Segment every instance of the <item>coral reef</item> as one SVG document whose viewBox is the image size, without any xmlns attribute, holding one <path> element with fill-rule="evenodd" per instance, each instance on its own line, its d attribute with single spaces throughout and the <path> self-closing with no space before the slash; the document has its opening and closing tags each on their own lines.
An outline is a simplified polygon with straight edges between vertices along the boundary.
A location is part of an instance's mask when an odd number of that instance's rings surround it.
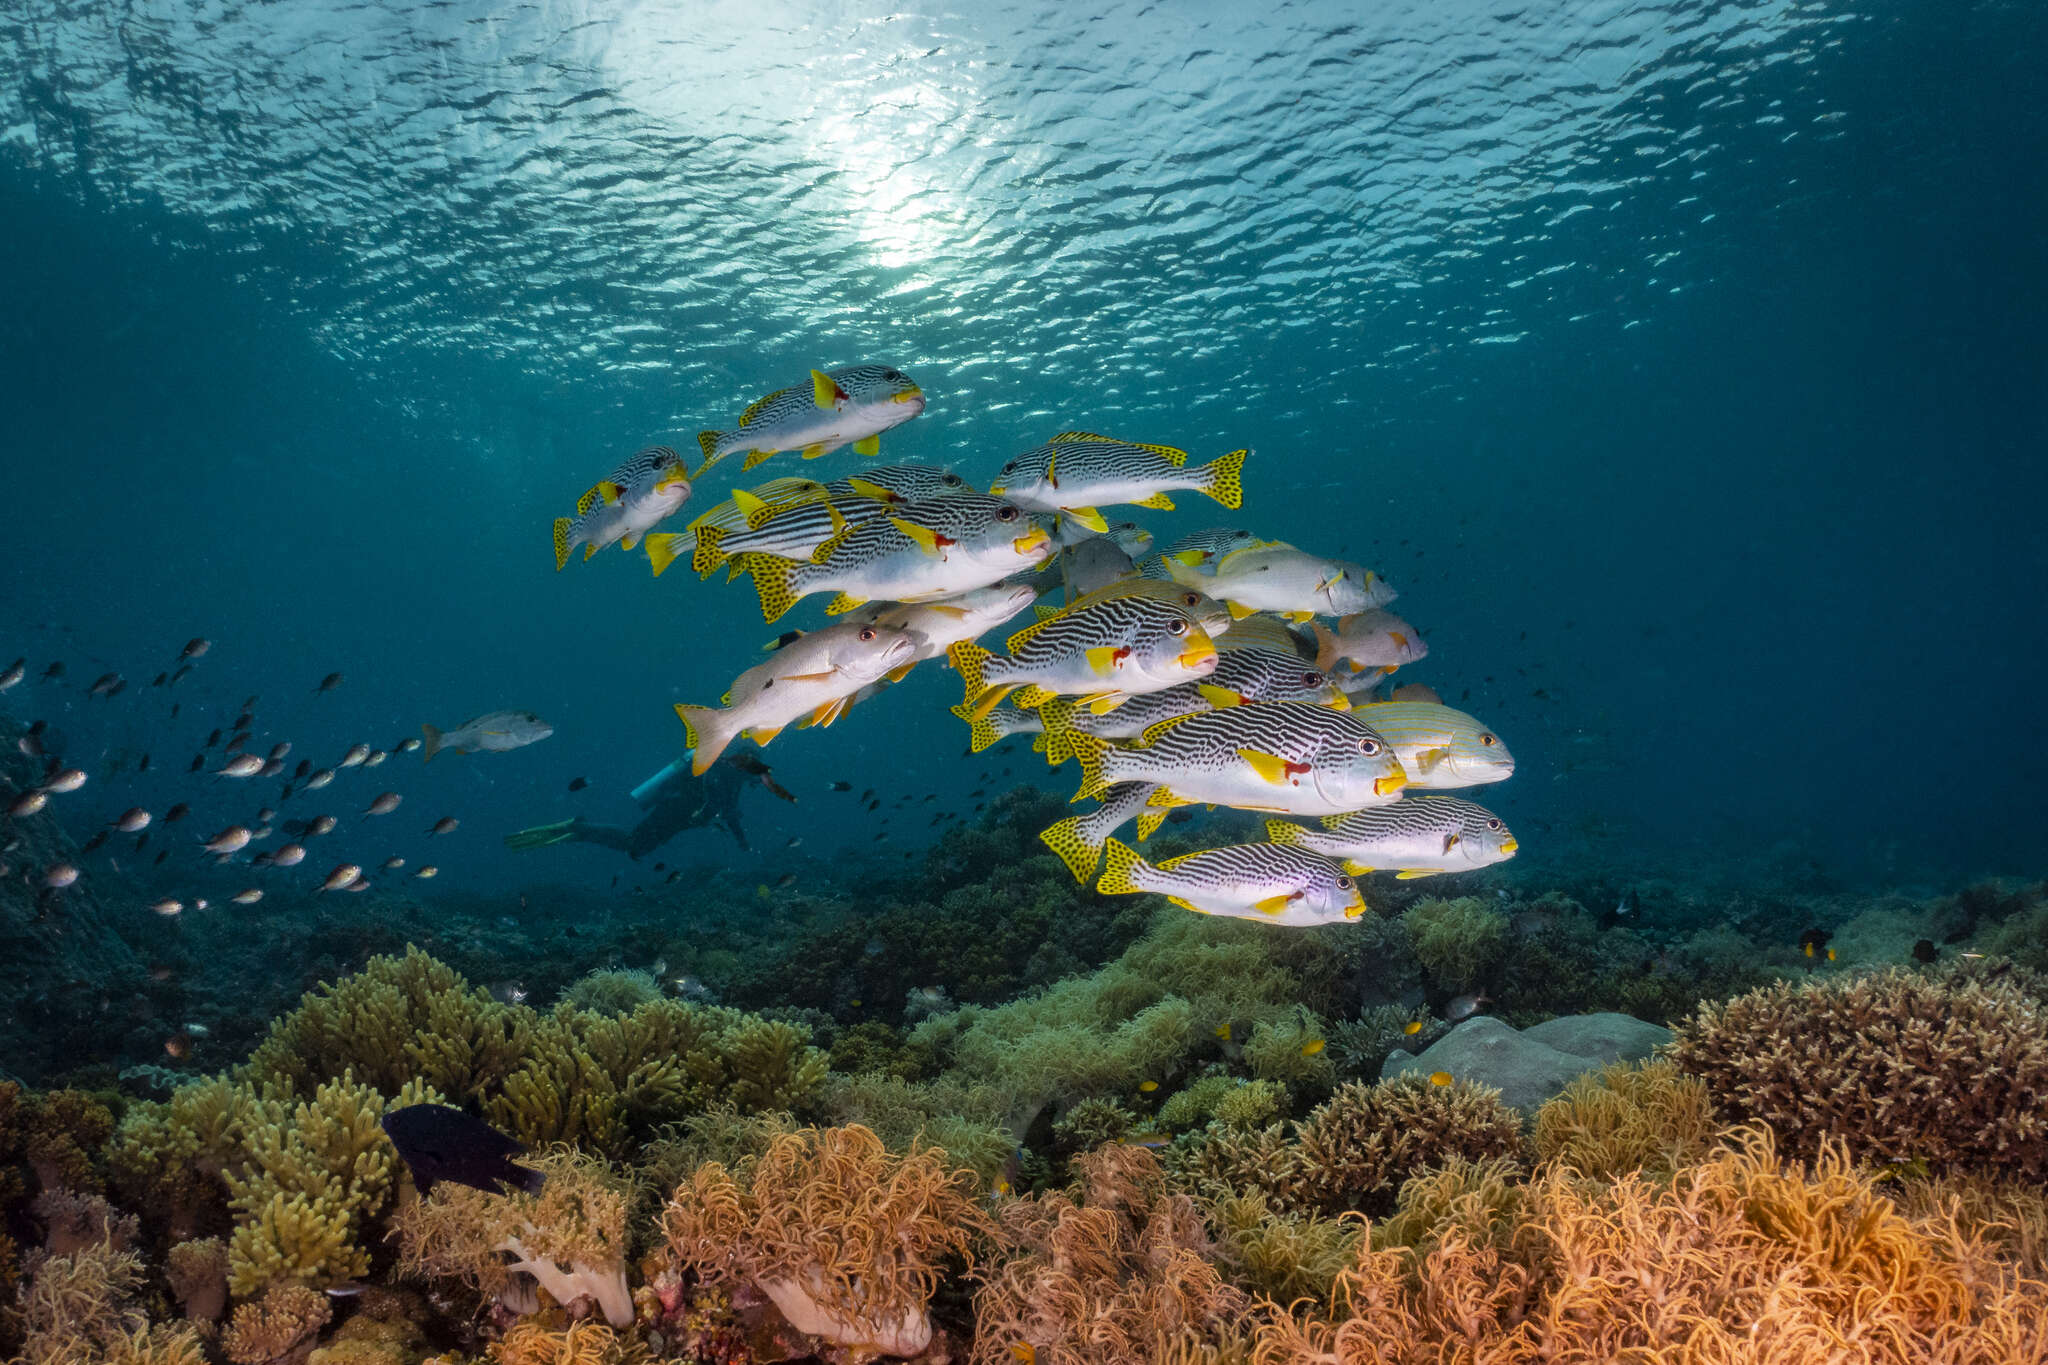
<svg viewBox="0 0 2048 1365">
<path fill-rule="evenodd" d="M 588 973 L 570 985 L 561 995 L 561 1002 L 575 1009 L 607 1014 L 626 1014 L 644 1005 L 664 998 L 662 987 L 650 972 L 640 969 L 609 968 Z"/>
<path fill-rule="evenodd" d="M 881 1355 L 917 1355 L 931 1343 L 934 1329 L 927 1311 L 947 1257 L 968 1258 L 973 1236 L 993 1230 L 976 1197 L 978 1183 L 972 1172 L 950 1168 L 930 1149 L 891 1154 L 872 1131 L 853 1125 L 778 1135 L 759 1159 L 735 1171 L 715 1162 L 700 1167 L 676 1190 L 661 1219 L 668 1249 L 677 1267 L 693 1270 L 711 1283 L 753 1288 L 767 1295 L 793 1327 L 861 1359 Z"/>
<path fill-rule="evenodd" d="M 92 1095 L 73 1090 L 33 1092 L 12 1081 L 0 1080 L 0 1209 L 36 1190 L 64 1189 L 91 1194 L 105 1187 L 95 1158 L 113 1131 L 115 1121 L 107 1107 Z"/>
<path fill-rule="evenodd" d="M 1004 1201 L 998 1208 L 998 1252 L 977 1275 L 975 1365 L 1012 1365 L 1030 1359 L 1041 1365 L 1149 1365 L 1175 1344 L 1217 1338 L 1235 1322 L 1247 1300 L 1208 1260 L 1213 1249 L 1193 1200 L 1171 1191 L 1157 1159 L 1143 1150 L 1111 1144 L 1074 1159 L 1075 1189 Z"/>
<path fill-rule="evenodd" d="M 1426 899 L 1412 906 L 1404 916 L 1415 956 L 1438 987 L 1449 993 L 1477 987 L 1485 973 L 1500 960 L 1508 944 L 1509 918 L 1474 896 L 1454 899 Z"/>
<path fill-rule="evenodd" d="M 891 1151 L 902 1152 L 919 1145 L 939 1148 L 953 1165 L 972 1169 L 985 1182 L 993 1182 L 1018 1145 L 1004 1122 L 1010 1103 L 994 1088 L 945 1078 L 920 1082 L 870 1074 L 834 1078 L 823 1092 L 819 1106 L 837 1124 L 859 1123 L 877 1134 Z"/>
<path fill-rule="evenodd" d="M 328 1296 L 300 1284 L 272 1284 L 259 1299 L 237 1306 L 221 1336 L 222 1351 L 234 1365 L 266 1365 L 283 1360 L 299 1347 L 310 1344 L 310 1339 L 331 1319 L 332 1309 Z"/>
<path fill-rule="evenodd" d="M 43 1246 L 51 1255 L 66 1256 L 85 1246 L 105 1244 L 122 1251 L 135 1249 L 139 1232 L 139 1222 L 134 1216 L 119 1213 L 100 1195 L 82 1195 L 66 1189 L 45 1189 L 30 1205 L 30 1212 L 44 1227 Z"/>
<path fill-rule="evenodd" d="M 1617 1062 L 1600 1071 L 1583 1075 L 1535 1113 L 1532 1144 L 1540 1162 L 1571 1167 L 1590 1178 L 1611 1179 L 1636 1170 L 1666 1174 L 1705 1151 L 1717 1128 L 1712 1095 L 1698 1078 L 1682 1074 L 1668 1058 L 1636 1063 Z"/>
<path fill-rule="evenodd" d="M 1765 987 L 1723 1003 L 1708 1003 L 1679 1027 L 1672 1059 L 1705 1082 L 1724 1121 L 1764 1120 L 1792 1155 L 1814 1159 L 1830 1137 L 1842 1141 L 1855 1156 L 1873 1162 L 1917 1160 L 1938 1168 L 1958 1165 L 2001 1169 L 2035 1178 L 2048 1172 L 2048 1035 L 2040 1002 L 2003 980 L 1942 979 L 1891 969 L 1870 975 Z"/>
<path fill-rule="evenodd" d="M 403 1203 L 392 1220 L 401 1247 L 401 1265 L 408 1274 L 459 1281 L 475 1292 L 521 1312 L 533 1310 L 535 1283 L 558 1304 L 572 1307 L 587 1298 L 613 1327 L 628 1327 L 635 1318 L 626 1276 L 628 1188 L 626 1182 L 600 1160 L 566 1148 L 522 1159 L 546 1177 L 539 1193 L 492 1194 L 463 1185 L 443 1183 L 428 1197 Z"/>
<path fill-rule="evenodd" d="M 1308 1359 L 1333 1365 L 1418 1365 L 1450 1359 L 1534 1365 L 1537 1361 L 1688 1359 L 1750 1364 L 1827 1358 L 1904 1365 L 1936 1360 L 1980 1365 L 2042 1359 L 2048 1352 L 2048 1282 L 1998 1264 L 1948 1210 L 1909 1219 L 1831 1143 L 1810 1168 L 1782 1165 L 1767 1130 L 1754 1129 L 1662 1182 L 1632 1174 L 1607 1184 L 1556 1168 L 1497 1208 L 1480 1196 L 1449 1200 L 1464 1215 L 1440 1219 L 1413 1243 L 1365 1246 L 1336 1278 L 1330 1308 L 1271 1305 L 1253 1337 L 1252 1358 L 1263 1365 Z M 1491 1178 L 1462 1173 L 1466 1195 Z"/>
<path fill-rule="evenodd" d="M 165 1275 L 185 1317 L 195 1321 L 211 1323 L 217 1321 L 225 1311 L 229 1295 L 227 1248 L 217 1237 L 178 1242 L 170 1248 L 166 1256 Z"/>
</svg>

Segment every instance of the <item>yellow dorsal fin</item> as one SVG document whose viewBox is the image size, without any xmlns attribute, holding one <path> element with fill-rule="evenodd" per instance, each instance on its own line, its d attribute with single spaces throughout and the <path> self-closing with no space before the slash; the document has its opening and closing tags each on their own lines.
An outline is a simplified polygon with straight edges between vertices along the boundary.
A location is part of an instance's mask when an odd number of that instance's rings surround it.
<svg viewBox="0 0 2048 1365">
<path fill-rule="evenodd" d="M 1098 534 L 1106 534 L 1109 528 L 1106 520 L 1098 509 L 1086 506 L 1062 508 L 1063 514 L 1075 522 Z"/>
<path fill-rule="evenodd" d="M 749 405 L 739 418 L 738 425 L 743 428 L 753 423 L 768 406 L 790 391 L 786 388 L 772 392 Z M 708 449 L 705 454 L 710 455 Z"/>
<path fill-rule="evenodd" d="M 593 487 L 580 496 L 576 505 L 576 512 L 579 517 L 586 515 L 596 503 L 600 495 L 597 488 Z"/>
<path fill-rule="evenodd" d="M 1082 442 L 1099 442 L 1114 441 L 1114 438 L 1090 432 L 1080 431 L 1066 431 L 1054 434 L 1046 444 L 1053 445 Z"/>
<path fill-rule="evenodd" d="M 1007 651 L 1014 654 L 1022 644 L 1034 637 L 1061 614 L 1061 609 L 1055 608 L 1048 609 L 1041 606 L 1037 609 L 1041 612 L 1041 620 L 1018 631 L 1006 639 L 1005 646 Z"/>
</svg>

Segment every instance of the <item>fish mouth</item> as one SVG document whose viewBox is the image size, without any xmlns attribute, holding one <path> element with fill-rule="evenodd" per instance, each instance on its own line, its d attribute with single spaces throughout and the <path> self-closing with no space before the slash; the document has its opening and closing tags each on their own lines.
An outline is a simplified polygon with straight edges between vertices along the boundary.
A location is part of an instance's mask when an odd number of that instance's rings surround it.
<svg viewBox="0 0 2048 1365">
<path fill-rule="evenodd" d="M 1394 773 L 1375 780 L 1373 786 L 1375 794 L 1381 796 L 1397 793 L 1410 783 L 1404 769 L 1397 769 Z"/>
<path fill-rule="evenodd" d="M 1503 840 L 1499 847 L 1501 852 L 1505 855 L 1512 855 L 1518 850 L 1518 841 L 1514 839 L 1511 838 Z"/>
<path fill-rule="evenodd" d="M 913 386 L 907 389 L 892 395 L 889 401 L 896 403 L 917 403 L 922 406 L 924 399 L 924 394 L 920 388 Z"/>
<path fill-rule="evenodd" d="M 1193 670 L 1201 667 L 1205 664 L 1213 664 L 1218 656 L 1214 643 L 1203 643 L 1190 646 L 1179 653 L 1176 660 L 1183 670 Z"/>
<path fill-rule="evenodd" d="M 1341 712 L 1349 712 L 1352 708 L 1352 704 L 1347 696 L 1341 692 L 1337 692 L 1331 701 L 1327 703 L 1330 708 Z"/>
<path fill-rule="evenodd" d="M 1019 556 L 1029 556 L 1050 543 L 1050 535 L 1040 527 L 1033 526 L 1029 531 L 1013 540 L 1012 545 Z"/>
</svg>

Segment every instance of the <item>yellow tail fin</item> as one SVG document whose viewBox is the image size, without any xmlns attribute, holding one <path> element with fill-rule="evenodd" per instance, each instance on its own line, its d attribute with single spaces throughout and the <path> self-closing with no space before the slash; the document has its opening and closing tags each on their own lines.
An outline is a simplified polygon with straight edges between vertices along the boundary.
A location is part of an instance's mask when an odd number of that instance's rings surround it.
<svg viewBox="0 0 2048 1365">
<path fill-rule="evenodd" d="M 1243 465 L 1250 452 L 1245 448 L 1226 453 L 1203 468 L 1209 479 L 1202 491 L 1226 507 L 1236 511 L 1241 508 L 1243 499 L 1242 480 Z"/>
<path fill-rule="evenodd" d="M 948 709 L 970 725 L 970 753 L 981 753 L 1000 740 L 1001 736 L 992 720 L 987 717 L 976 718 L 964 702 Z"/>
<path fill-rule="evenodd" d="M 674 709 L 686 728 L 686 739 L 692 751 L 692 773 L 701 776 L 719 758 L 734 736 L 722 721 L 727 713 L 718 708 L 680 704 L 676 704 Z"/>
<path fill-rule="evenodd" d="M 1110 746 L 1103 739 L 1085 732 L 1069 729 L 1066 740 L 1069 751 L 1080 761 L 1083 777 L 1081 788 L 1072 800 L 1077 801 L 1087 798 L 1103 798 L 1112 784 L 1104 775 L 1104 757 Z"/>
<path fill-rule="evenodd" d="M 679 557 L 680 551 L 679 547 L 686 537 L 677 533 L 650 533 L 644 541 L 654 576 L 659 576 Z"/>
<path fill-rule="evenodd" d="M 561 571 L 568 559 L 570 550 L 569 536 L 572 524 L 571 518 L 556 518 L 553 523 L 553 543 L 557 572 Z"/>
<path fill-rule="evenodd" d="M 963 706 L 966 713 L 963 717 L 971 724 L 986 717 L 995 704 L 992 700 L 987 706 L 976 705 L 983 693 L 988 690 L 985 680 L 985 666 L 994 656 L 990 651 L 972 641 L 958 641 L 947 648 L 947 659 L 962 677 L 964 689 Z"/>
<path fill-rule="evenodd" d="M 752 575 L 765 620 L 771 624 L 785 614 L 801 595 L 794 580 L 795 573 L 801 566 L 795 562 L 764 554 L 748 553 L 737 556 L 736 563 L 742 570 Z"/>
<path fill-rule="evenodd" d="M 1100 859 L 1102 845 L 1088 840 L 1080 817 L 1068 817 L 1057 822 L 1042 832 L 1039 837 L 1066 865 L 1077 881 L 1083 883 L 1093 874 Z"/>
<path fill-rule="evenodd" d="M 697 437 L 705 462 L 693 477 L 699 478 L 715 464 L 719 458 L 717 451 L 720 432 L 706 430 L 699 432 Z"/>
<path fill-rule="evenodd" d="M 1114 837 L 1105 840 L 1106 866 L 1096 885 L 1096 890 L 1102 894 L 1134 894 L 1146 890 L 1135 881 L 1137 872 L 1151 870 L 1149 864 L 1130 847 Z"/>
</svg>

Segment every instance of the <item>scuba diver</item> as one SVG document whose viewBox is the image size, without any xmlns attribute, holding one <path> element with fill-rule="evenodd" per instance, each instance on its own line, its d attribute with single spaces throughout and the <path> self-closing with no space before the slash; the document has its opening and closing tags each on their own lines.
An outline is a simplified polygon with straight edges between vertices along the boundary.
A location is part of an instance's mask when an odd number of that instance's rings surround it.
<svg viewBox="0 0 2048 1365">
<path fill-rule="evenodd" d="M 756 782 L 783 799 L 792 801 L 796 798 L 773 780 L 769 767 L 752 754 L 738 753 L 721 758 L 699 780 L 689 777 L 689 759 L 675 760 L 634 789 L 631 796 L 646 814 L 631 829 L 594 823 L 580 817 L 524 830 L 505 837 L 505 846 L 518 851 L 567 842 L 589 843 L 621 851 L 636 861 L 684 830 L 714 823 L 722 824 L 744 851 L 749 847 L 739 816 L 739 793 Z"/>
</svg>

